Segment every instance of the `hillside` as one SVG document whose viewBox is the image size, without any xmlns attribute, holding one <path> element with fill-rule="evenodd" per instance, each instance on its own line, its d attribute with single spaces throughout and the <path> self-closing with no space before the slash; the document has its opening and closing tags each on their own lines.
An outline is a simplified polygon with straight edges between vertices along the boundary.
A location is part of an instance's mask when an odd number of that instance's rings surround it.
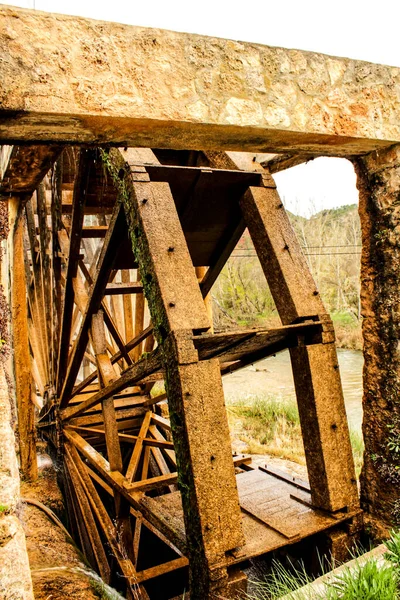
<svg viewBox="0 0 400 600">
<path fill-rule="evenodd" d="M 357 205 L 348 205 L 335 209 L 323 210 L 308 219 L 288 213 L 323 300 L 334 321 L 339 345 L 359 349 L 361 345 L 360 324 L 360 266 L 361 236 Z M 215 324 L 217 330 L 241 326 L 260 326 L 279 322 L 279 318 L 248 232 L 246 231 L 223 270 L 213 289 Z"/>
</svg>

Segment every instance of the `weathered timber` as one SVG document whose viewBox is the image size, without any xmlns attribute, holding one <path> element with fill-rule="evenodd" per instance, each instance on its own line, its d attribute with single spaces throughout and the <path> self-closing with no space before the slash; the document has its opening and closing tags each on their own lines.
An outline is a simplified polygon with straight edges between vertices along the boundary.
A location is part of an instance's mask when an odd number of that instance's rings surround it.
<svg viewBox="0 0 400 600">
<path fill-rule="evenodd" d="M 111 520 L 85 467 L 76 448 L 71 444 L 66 451 L 69 452 L 77 468 L 78 473 L 85 490 L 93 511 L 96 516 L 109 545 L 123 575 L 126 579 L 127 588 L 131 591 L 133 598 L 135 591 L 135 587 L 137 583 L 137 576 L 136 571 L 130 560 L 125 557 L 121 550 L 120 543 L 117 532 Z"/>
<path fill-rule="evenodd" d="M 138 436 L 137 440 L 133 449 L 126 473 L 126 477 L 128 481 L 132 482 L 134 479 L 139 466 L 140 457 L 141 455 L 145 437 L 146 437 L 152 414 L 151 410 L 148 410 L 144 417 Z"/>
<path fill-rule="evenodd" d="M 78 171 L 74 186 L 73 204 L 71 225 L 69 239 L 69 248 L 64 297 L 58 360 L 57 385 L 58 394 L 60 393 L 64 384 L 64 380 L 68 365 L 68 359 L 70 344 L 72 319 L 74 303 L 74 292 L 73 281 L 78 275 L 78 260 L 80 252 L 81 240 L 87 189 L 87 182 L 93 160 L 93 152 L 82 148 L 80 152 Z"/>
<path fill-rule="evenodd" d="M 144 378 L 158 370 L 161 366 L 160 350 L 155 350 L 150 356 L 146 356 L 130 367 L 118 378 L 96 394 L 93 395 L 88 399 L 77 405 L 65 409 L 62 413 L 63 419 L 69 419 L 77 416 L 81 414 L 91 407 L 114 395 L 129 386 L 140 381 Z"/>
<path fill-rule="evenodd" d="M 46 145 L 30 145 L 28 146 L 2 146 L 2 151 L 0 154 L 0 200 L 8 200 L 12 192 L 15 195 L 25 195 L 28 197 L 32 194 L 57 159 L 62 150 L 62 146 Z"/>
<path fill-rule="evenodd" d="M 110 569 L 105 552 L 90 505 L 89 500 L 82 485 L 77 467 L 67 452 L 66 457 L 66 463 L 74 490 L 77 497 L 83 519 L 83 523 L 86 529 L 91 548 L 96 562 L 92 565 L 94 569 L 98 570 L 102 578 L 108 583 L 110 582 Z M 89 552 L 85 547 L 85 555 Z"/>
<path fill-rule="evenodd" d="M 105 295 L 139 294 L 143 292 L 143 285 L 139 282 L 130 282 L 128 283 L 112 283 L 108 284 L 105 291 Z"/>
<path fill-rule="evenodd" d="M 143 332 L 144 326 L 145 304 L 145 298 L 143 293 L 136 295 L 135 300 L 135 337 L 139 335 L 142 330 Z M 142 343 L 138 344 L 132 352 L 134 360 L 138 360 L 142 353 Z M 140 273 L 137 269 L 137 285 L 141 283 L 140 279 Z"/>
<path fill-rule="evenodd" d="M 310 321 L 275 328 L 246 330 L 235 332 L 212 334 L 204 334 L 193 337 L 194 345 L 199 354 L 199 358 L 203 360 L 214 357 L 218 357 L 222 363 L 239 360 L 244 362 L 249 355 L 251 361 L 254 355 L 260 360 L 275 350 L 277 343 L 282 343 L 282 349 L 298 345 L 300 335 L 302 344 L 313 344 L 322 342 L 322 321 Z"/>
<path fill-rule="evenodd" d="M 113 264 L 113 260 L 116 250 L 120 243 L 120 237 L 124 227 L 125 222 L 124 215 L 119 202 L 117 202 L 101 252 L 98 263 L 96 275 L 93 279 L 93 284 L 90 290 L 88 303 L 85 314 L 83 315 L 81 327 L 71 356 L 60 396 L 60 404 L 61 408 L 67 406 L 85 350 L 88 340 L 88 333 L 92 315 L 100 306 Z"/>
<path fill-rule="evenodd" d="M 306 319 L 319 317 L 325 319 L 328 330 L 323 336 L 322 344 L 294 347 L 290 350 L 308 471 L 314 505 L 330 511 L 358 505 L 357 486 L 351 447 L 333 335 L 325 314 L 324 307 L 272 179 L 265 178 L 266 188 L 250 188 L 241 201 L 242 211 L 283 324 L 289 324 Z"/>
<path fill-rule="evenodd" d="M 210 324 L 191 262 L 172 196 L 167 185 L 153 182 L 131 183 L 129 172 L 123 182 L 129 195 L 124 204 L 135 254 L 139 262 L 143 283 L 158 341 L 165 361 L 167 390 L 170 404 L 171 421 L 181 485 L 191 570 L 191 594 L 193 598 L 206 598 L 225 583 L 227 576 L 225 569 L 221 567 L 225 552 L 240 545 L 243 540 L 240 521 L 240 516 L 219 367 L 216 360 L 198 362 L 198 357 L 188 334 L 208 330 Z M 117 153 L 110 152 L 110 159 L 118 170 L 123 164 Z M 206 447 L 209 458 L 205 461 L 204 452 Z"/>
<path fill-rule="evenodd" d="M 32 377 L 29 367 L 30 363 L 28 321 L 23 236 L 24 238 L 24 225 L 23 204 L 17 199 L 13 199 L 12 202 L 15 221 L 12 235 L 13 243 L 13 274 L 11 290 L 11 302 L 12 330 L 14 350 L 14 366 L 18 419 L 20 462 L 20 468 L 25 478 L 34 481 L 37 477 L 37 469 L 34 416 L 34 405 L 32 401 Z"/>
</svg>

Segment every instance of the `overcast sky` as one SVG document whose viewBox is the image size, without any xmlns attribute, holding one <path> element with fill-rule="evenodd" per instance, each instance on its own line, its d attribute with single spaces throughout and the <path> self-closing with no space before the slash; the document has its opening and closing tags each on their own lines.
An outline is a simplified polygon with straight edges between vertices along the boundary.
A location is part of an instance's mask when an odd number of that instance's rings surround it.
<svg viewBox="0 0 400 600">
<path fill-rule="evenodd" d="M 196 2 L 177 0 L 107 0 L 16 0 L 2 3 L 41 10 L 82 16 L 137 25 L 163 28 L 289 48 L 304 49 L 391 65 L 400 67 L 400 46 L 399 42 L 400 0 L 335 0 L 331 2 L 320 0 L 253 0 L 236 2 L 231 0 L 203 0 Z M 289 210 L 306 215 L 321 209 L 357 202 L 354 171 L 347 160 L 321 158 L 275 176 L 282 197 Z"/>
</svg>

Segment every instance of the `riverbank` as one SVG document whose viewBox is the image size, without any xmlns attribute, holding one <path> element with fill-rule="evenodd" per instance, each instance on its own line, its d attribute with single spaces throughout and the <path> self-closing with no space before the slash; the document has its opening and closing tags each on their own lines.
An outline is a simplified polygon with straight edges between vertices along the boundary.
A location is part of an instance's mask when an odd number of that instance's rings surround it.
<svg viewBox="0 0 400 600">
<path fill-rule="evenodd" d="M 285 351 L 276 355 L 228 375 L 223 378 L 228 417 L 233 441 L 233 446 L 236 451 L 269 456 L 305 466 L 305 459 L 289 352 Z M 362 464 L 363 444 L 361 431 L 362 415 L 362 379 L 363 357 L 360 351 L 337 349 L 347 416 L 357 473 L 359 473 Z"/>
<path fill-rule="evenodd" d="M 361 320 L 356 319 L 353 315 L 347 312 L 340 312 L 336 313 L 331 313 L 331 316 L 334 326 L 336 338 L 336 344 L 337 348 L 361 351 L 363 347 L 362 328 Z"/>
</svg>

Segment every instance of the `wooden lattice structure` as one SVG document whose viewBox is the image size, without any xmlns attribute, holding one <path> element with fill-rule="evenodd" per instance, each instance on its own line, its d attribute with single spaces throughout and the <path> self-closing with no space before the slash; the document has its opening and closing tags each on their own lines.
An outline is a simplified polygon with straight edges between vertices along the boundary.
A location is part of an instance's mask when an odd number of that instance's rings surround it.
<svg viewBox="0 0 400 600">
<path fill-rule="evenodd" d="M 355 531 L 359 519 L 358 495 L 334 341 L 334 332 L 271 177 L 260 165 L 253 163 L 250 170 L 239 169 L 228 155 L 220 153 L 153 151 L 149 149 L 54 148 L 52 170 L 40 174 L 36 193 L 22 203 L 17 228 L 23 229 L 31 368 L 36 390 L 45 400 L 37 428 L 58 452 L 71 529 L 91 564 L 104 579 L 133 597 L 167 598 L 181 594 L 190 584 L 191 598 L 211 598 L 215 592 L 233 598 L 246 580 L 239 567 L 255 557 L 322 531 Z M 221 376 L 285 349 L 290 349 L 310 483 L 294 482 L 268 469 L 253 469 L 247 456 L 232 456 Z M 282 327 L 213 334 L 205 298 L 247 226 L 282 321 Z M 156 391 L 164 381 L 166 393 Z"/>
</svg>

